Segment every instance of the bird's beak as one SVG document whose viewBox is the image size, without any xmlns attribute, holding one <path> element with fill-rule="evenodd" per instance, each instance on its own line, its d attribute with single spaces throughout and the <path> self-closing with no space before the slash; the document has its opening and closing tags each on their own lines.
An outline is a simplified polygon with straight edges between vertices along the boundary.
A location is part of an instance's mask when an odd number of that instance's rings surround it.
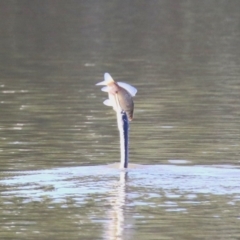
<svg viewBox="0 0 240 240">
<path fill-rule="evenodd" d="M 105 85 L 103 86 L 107 85 L 106 82 L 106 81 L 103 81 L 96 84 L 97 85 Z"/>
</svg>

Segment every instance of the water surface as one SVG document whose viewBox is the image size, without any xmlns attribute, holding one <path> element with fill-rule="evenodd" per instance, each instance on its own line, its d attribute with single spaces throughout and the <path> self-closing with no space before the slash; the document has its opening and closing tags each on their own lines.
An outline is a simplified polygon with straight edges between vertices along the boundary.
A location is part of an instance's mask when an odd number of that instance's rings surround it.
<svg viewBox="0 0 240 240">
<path fill-rule="evenodd" d="M 0 199 L 1 239 L 236 239 L 240 238 L 239 147 L 240 143 L 239 78 L 240 73 L 239 14 L 240 3 L 236 1 L 219 1 L 215 0 L 198 2 L 185 0 L 177 1 L 132 1 L 128 3 L 120 1 L 69 1 L 7 1 L 0 3 L 0 132 L 1 195 Z M 130 131 L 130 163 L 143 165 L 132 169 L 125 173 L 107 165 L 119 161 L 119 141 L 114 111 L 101 104 L 106 96 L 94 84 L 102 80 L 104 72 L 109 72 L 116 80 L 129 82 L 139 90 L 135 99 L 135 112 Z"/>
<path fill-rule="evenodd" d="M 39 215 L 37 225 L 31 215 L 38 214 L 37 208 L 45 209 L 46 214 L 52 214 L 55 222 L 48 222 L 52 227 L 56 225 L 58 232 L 65 231 L 66 224 L 74 230 L 70 235 L 109 239 L 133 239 L 137 238 L 144 239 L 154 239 L 177 236 L 184 238 L 186 229 L 184 222 L 197 229 L 186 233 L 190 239 L 196 236 L 203 238 L 208 234 L 209 238 L 227 237 L 233 231 L 238 232 L 238 226 L 240 219 L 240 215 L 236 213 L 236 208 L 239 208 L 240 198 L 240 169 L 229 166 L 187 166 L 167 165 L 143 166 L 139 165 L 126 171 L 109 166 L 59 168 L 50 170 L 30 171 L 6 173 L 7 177 L 2 181 L 2 197 L 7 205 L 16 209 L 21 217 L 27 210 L 31 209 L 31 214 L 27 220 L 27 225 L 31 225 L 31 236 L 40 236 L 46 229 L 41 225 L 47 220 Z M 87 223 L 87 229 L 93 229 L 97 227 L 98 231 L 90 234 L 80 229 Z M 167 221 L 174 231 L 161 231 Z M 200 226 L 198 221 L 202 214 L 211 221 L 203 222 Z M 24 236 L 24 228 L 14 226 L 15 231 L 19 232 L 20 236 Z M 232 226 L 224 233 L 218 234 L 223 226 Z M 60 217 L 59 212 L 64 212 L 65 218 Z M 198 218 L 192 219 L 193 215 Z M 217 233 L 211 230 L 216 229 Z"/>
</svg>

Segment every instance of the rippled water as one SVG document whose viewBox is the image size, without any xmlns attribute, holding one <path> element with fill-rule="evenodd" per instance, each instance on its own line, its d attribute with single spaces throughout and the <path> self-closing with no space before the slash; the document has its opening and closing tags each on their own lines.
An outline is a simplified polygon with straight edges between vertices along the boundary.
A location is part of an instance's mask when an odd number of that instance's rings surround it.
<svg viewBox="0 0 240 240">
<path fill-rule="evenodd" d="M 1 195 L 0 199 L 1 239 L 236 239 L 240 238 L 240 187 L 239 150 L 240 140 L 239 81 L 240 71 L 239 67 L 240 51 L 239 40 L 240 30 L 239 3 L 235 1 L 205 1 L 197 2 L 184 0 L 175 2 L 169 1 L 98 2 L 28 1 L 8 1 L 0 3 L 0 111 L 0 160 L 1 168 L 0 177 Z M 133 165 L 126 173 L 109 164 L 119 161 L 119 140 L 114 112 L 102 104 L 106 96 L 94 84 L 102 80 L 104 72 L 109 72 L 117 80 L 129 82 L 139 90 L 135 99 L 135 112 L 130 131 L 130 161 Z"/>
<path fill-rule="evenodd" d="M 27 171 L 6 173 L 6 177 L 1 181 L 2 187 L 2 196 L 10 214 L 17 211 L 20 219 L 20 227 L 13 224 L 12 229 L 25 237 L 25 231 L 31 229 L 29 236 L 39 236 L 47 229 L 42 225 L 46 220 L 53 227 L 46 231 L 53 231 L 55 224 L 58 232 L 66 231 L 64 225 L 70 226 L 73 231 L 70 236 L 91 236 L 95 238 L 116 239 L 134 239 L 135 237 L 155 239 L 168 236 L 184 238 L 186 233 L 189 238 L 200 237 L 206 237 L 206 231 L 209 238 L 218 238 L 220 234 L 215 232 L 226 226 L 227 230 L 220 235 L 225 239 L 233 231 L 237 233 L 240 216 L 235 210 L 239 208 L 240 196 L 240 169 L 229 166 L 179 166 L 178 165 L 134 165 L 127 171 L 121 171 L 113 166 L 101 166 L 57 168 L 49 170 Z M 51 216 L 56 223 L 46 219 L 38 212 L 40 209 Z M 32 213 L 27 216 L 27 229 L 21 226 L 24 222 L 22 218 L 28 210 Z M 96 227 L 99 231 L 92 233 L 87 232 Z M 14 204 L 18 204 L 15 210 L 11 208 Z M 3 222 L 3 228 L 8 229 L 7 225 Z M 85 231 L 80 230 L 87 224 Z M 34 223 L 36 215 L 38 224 Z M 166 231 L 164 228 L 175 229 Z M 64 219 L 61 214 L 65 215 Z"/>
</svg>

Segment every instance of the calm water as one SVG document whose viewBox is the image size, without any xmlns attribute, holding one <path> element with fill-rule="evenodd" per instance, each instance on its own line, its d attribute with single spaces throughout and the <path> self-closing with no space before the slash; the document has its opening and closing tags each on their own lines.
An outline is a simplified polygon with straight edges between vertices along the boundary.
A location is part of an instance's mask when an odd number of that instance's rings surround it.
<svg viewBox="0 0 240 240">
<path fill-rule="evenodd" d="M 0 162 L 1 166 L 0 179 L 0 239 L 7 239 L 170 239 L 240 239 L 240 129 L 240 111 L 239 107 L 240 75 L 240 2 L 212 0 L 208 1 L 133 1 L 129 2 L 115 1 L 13 1 L 0 2 Z M 102 80 L 104 72 L 109 72 L 117 80 L 129 82 L 139 90 L 135 100 L 135 113 L 130 132 L 130 162 L 134 164 L 126 173 L 109 164 L 119 161 L 119 141 L 115 115 L 111 108 L 105 107 L 102 103 L 106 96 L 94 84 Z"/>
</svg>

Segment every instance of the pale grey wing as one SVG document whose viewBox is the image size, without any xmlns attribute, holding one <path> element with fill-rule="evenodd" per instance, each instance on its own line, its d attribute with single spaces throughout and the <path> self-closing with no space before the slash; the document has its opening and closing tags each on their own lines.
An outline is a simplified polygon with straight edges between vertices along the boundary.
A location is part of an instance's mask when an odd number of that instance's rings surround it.
<svg viewBox="0 0 240 240">
<path fill-rule="evenodd" d="M 131 95 L 133 97 L 136 95 L 137 91 L 138 90 L 134 87 L 126 83 L 122 82 L 117 82 L 118 85 L 128 91 Z"/>
</svg>

